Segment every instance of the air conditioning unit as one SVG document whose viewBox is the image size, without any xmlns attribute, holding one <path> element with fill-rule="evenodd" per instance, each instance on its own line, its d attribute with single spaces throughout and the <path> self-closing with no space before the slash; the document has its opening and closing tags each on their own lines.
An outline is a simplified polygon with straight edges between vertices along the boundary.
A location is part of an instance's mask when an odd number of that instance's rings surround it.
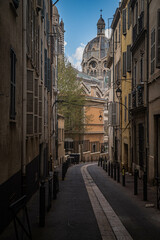
<svg viewBox="0 0 160 240">
<path fill-rule="evenodd" d="M 42 10 L 43 6 L 43 0 L 37 0 L 37 6 L 36 6 L 38 11 Z"/>
</svg>

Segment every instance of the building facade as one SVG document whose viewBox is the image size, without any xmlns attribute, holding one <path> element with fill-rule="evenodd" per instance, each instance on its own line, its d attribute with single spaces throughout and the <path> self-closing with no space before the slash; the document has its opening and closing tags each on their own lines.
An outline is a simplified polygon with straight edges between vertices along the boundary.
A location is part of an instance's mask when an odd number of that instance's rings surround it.
<svg viewBox="0 0 160 240">
<path fill-rule="evenodd" d="M 60 45 L 57 36 L 53 34 L 52 13 L 52 2 L 48 0 L 42 1 L 31 0 L 25 1 L 6 1 L 2 0 L 0 3 L 0 30 L 3 35 L 0 39 L 0 48 L 1 54 L 0 61 L 1 65 L 0 69 L 1 75 L 0 86 L 0 106 L 2 110 L 2 116 L 0 120 L 0 152 L 1 156 L 0 165 L 0 193 L 1 197 L 0 212 L 0 232 L 4 229 L 11 220 L 11 214 L 8 206 L 24 195 L 29 199 L 38 188 L 40 180 L 48 177 L 49 171 L 53 171 L 53 162 L 56 150 L 55 139 L 57 113 L 54 107 L 57 93 L 56 83 L 57 79 L 57 59 L 58 53 L 57 49 L 62 49 L 59 51 L 63 56 L 63 43 L 64 35 L 62 34 Z M 62 30 L 64 26 L 61 21 Z"/>
<path fill-rule="evenodd" d="M 131 146 L 131 118 L 130 114 L 131 98 L 132 77 L 131 56 L 132 31 L 131 15 L 130 2 L 131 1 L 122 1 L 121 4 L 120 8 L 121 14 L 121 46 L 121 63 L 122 67 L 121 76 L 121 86 L 122 96 L 120 101 L 121 107 L 121 135 L 122 141 L 121 139 L 122 159 L 122 165 L 125 166 L 126 171 L 131 171 L 132 166 L 131 159 L 131 150 L 130 152 Z"/>
<path fill-rule="evenodd" d="M 155 0 L 155 1 L 151 0 L 148 7 L 149 9 L 149 24 L 148 43 L 149 47 L 148 58 L 148 96 L 148 114 L 149 122 L 148 127 L 149 141 L 149 146 L 148 169 L 148 178 L 150 182 L 154 182 L 156 177 L 160 178 L 160 2 Z"/>
<path fill-rule="evenodd" d="M 131 1 L 132 27 L 133 25 L 132 44 L 131 48 L 132 56 L 132 70 L 133 74 L 132 83 L 132 104 L 131 108 L 132 120 L 132 143 L 133 169 L 139 169 L 139 177 L 141 177 L 144 172 L 148 171 L 148 150 L 149 152 L 148 145 L 148 112 L 147 114 L 148 108 L 148 89 L 147 91 L 148 83 L 147 85 L 148 79 L 148 66 L 147 57 L 148 53 L 147 34 L 148 36 L 147 30 L 148 26 L 147 13 L 147 1 Z"/>
</svg>

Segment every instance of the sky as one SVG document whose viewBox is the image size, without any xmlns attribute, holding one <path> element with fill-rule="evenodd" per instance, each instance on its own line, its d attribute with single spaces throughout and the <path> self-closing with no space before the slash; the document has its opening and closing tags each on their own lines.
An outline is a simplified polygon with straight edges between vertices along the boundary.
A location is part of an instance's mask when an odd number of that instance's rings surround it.
<svg viewBox="0 0 160 240">
<path fill-rule="evenodd" d="M 117 7 L 119 6 L 119 0 L 59 0 L 56 5 L 60 16 L 60 20 L 63 19 L 64 23 L 65 32 L 64 36 L 65 50 L 65 55 L 74 67 L 81 71 L 81 64 L 83 51 L 88 42 L 92 40 L 93 38 L 97 36 L 97 23 L 100 17 L 101 12 L 100 11 L 102 8 L 102 16 L 105 21 L 106 25 L 106 36 L 108 31 L 107 32 L 108 26 L 110 29 L 111 22 Z M 57 1 L 53 0 L 53 3 Z"/>
</svg>

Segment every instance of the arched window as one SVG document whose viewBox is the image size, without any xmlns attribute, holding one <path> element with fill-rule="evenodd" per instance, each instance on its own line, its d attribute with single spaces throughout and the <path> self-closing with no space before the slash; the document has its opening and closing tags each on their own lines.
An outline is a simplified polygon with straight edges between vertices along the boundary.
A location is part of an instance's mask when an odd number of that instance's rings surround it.
<svg viewBox="0 0 160 240">
<path fill-rule="evenodd" d="M 97 74 L 95 69 L 94 74 L 95 77 Z"/>
</svg>

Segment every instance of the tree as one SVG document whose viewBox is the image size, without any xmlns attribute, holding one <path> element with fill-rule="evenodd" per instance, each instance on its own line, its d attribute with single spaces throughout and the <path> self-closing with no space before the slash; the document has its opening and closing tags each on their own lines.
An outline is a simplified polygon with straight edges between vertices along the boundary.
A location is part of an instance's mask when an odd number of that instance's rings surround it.
<svg viewBox="0 0 160 240">
<path fill-rule="evenodd" d="M 82 134 L 84 131 L 84 120 L 85 114 L 84 110 L 85 100 L 85 96 L 81 88 L 81 82 L 77 80 L 77 73 L 75 69 L 73 68 L 69 62 L 65 60 L 64 62 L 59 62 L 58 67 L 58 99 L 60 103 L 58 105 L 58 112 L 62 114 L 64 116 L 65 120 L 65 133 L 78 134 Z"/>
</svg>

